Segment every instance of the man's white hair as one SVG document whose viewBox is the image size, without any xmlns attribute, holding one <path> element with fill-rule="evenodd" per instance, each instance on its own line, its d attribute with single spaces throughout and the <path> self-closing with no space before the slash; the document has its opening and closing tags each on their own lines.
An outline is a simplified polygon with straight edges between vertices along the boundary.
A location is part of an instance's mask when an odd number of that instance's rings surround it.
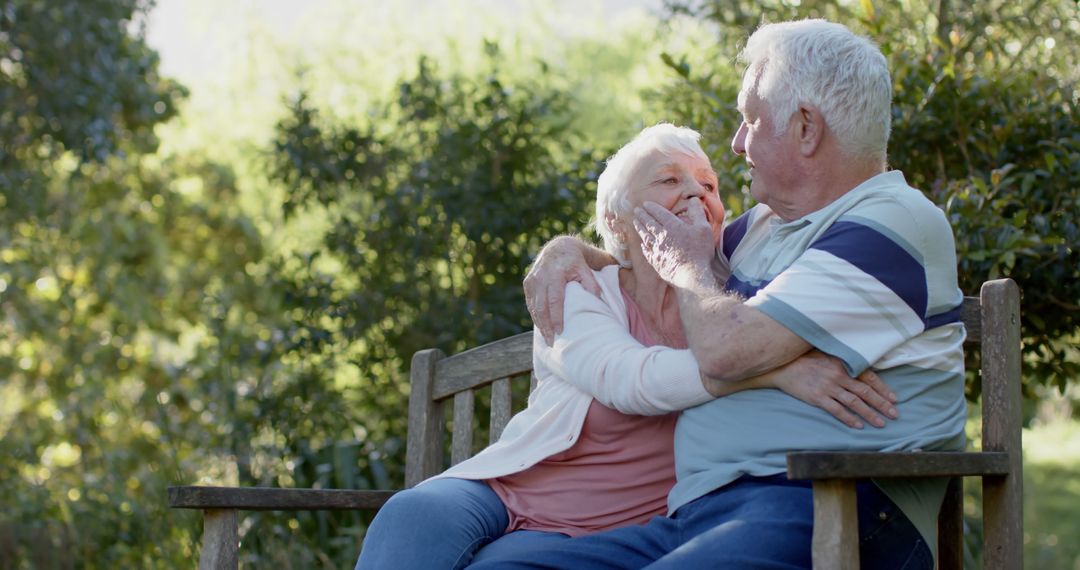
<svg viewBox="0 0 1080 570">
<path fill-rule="evenodd" d="M 852 157 L 885 159 L 891 124 L 892 85 L 885 57 L 871 40 L 855 34 L 843 25 L 817 19 L 763 25 L 750 36 L 739 57 L 747 66 L 742 92 L 748 93 L 755 89 L 759 97 L 771 106 L 772 118 L 778 134 L 784 131 L 800 103 L 812 104 L 819 109 L 828 127 L 835 133 L 843 150 Z"/>
<path fill-rule="evenodd" d="M 627 254 L 625 242 L 609 227 L 608 221 L 630 216 L 632 207 L 627 194 L 639 173 L 641 162 L 654 152 L 658 152 L 665 156 L 676 154 L 688 155 L 709 162 L 708 158 L 699 145 L 700 135 L 697 131 L 684 127 L 678 127 L 669 123 L 661 123 L 645 129 L 612 156 L 598 179 L 594 224 L 603 241 L 604 249 L 614 257 L 622 267 L 630 267 L 631 263 Z"/>
</svg>

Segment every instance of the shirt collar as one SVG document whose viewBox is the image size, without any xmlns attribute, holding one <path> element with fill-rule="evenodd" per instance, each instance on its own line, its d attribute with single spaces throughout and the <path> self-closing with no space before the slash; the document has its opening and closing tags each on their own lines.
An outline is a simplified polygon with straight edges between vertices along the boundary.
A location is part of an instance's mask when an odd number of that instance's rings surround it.
<svg viewBox="0 0 1080 570">
<path fill-rule="evenodd" d="M 885 186 L 907 185 L 906 180 L 902 172 L 898 170 L 893 170 L 878 174 L 864 181 L 833 202 L 800 218 L 786 222 L 777 216 L 772 218 L 771 223 L 775 230 L 783 229 L 789 231 L 798 229 L 814 223 L 827 216 L 835 207 L 843 204 L 874 188 Z"/>
</svg>

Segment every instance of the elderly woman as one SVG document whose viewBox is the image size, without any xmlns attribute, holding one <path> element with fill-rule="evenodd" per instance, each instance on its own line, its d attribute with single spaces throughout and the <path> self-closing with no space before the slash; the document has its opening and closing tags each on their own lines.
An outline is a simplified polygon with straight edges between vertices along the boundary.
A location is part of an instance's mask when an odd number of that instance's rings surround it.
<svg viewBox="0 0 1080 570">
<path fill-rule="evenodd" d="M 839 365 L 819 353 L 805 356 L 784 367 L 744 383 L 710 383 L 702 378 L 690 350 L 660 351 L 658 347 L 687 348 L 675 294 L 644 259 L 638 235 L 632 224 L 633 209 L 650 200 L 685 216 L 694 201 L 700 201 L 719 244 L 724 211 L 717 190 L 716 177 L 694 131 L 662 123 L 646 129 L 611 158 L 597 185 L 596 224 L 607 252 L 619 262 L 595 273 L 601 289 L 599 298 L 572 282 L 566 290 L 564 331 L 550 347 L 534 332 L 534 367 L 538 382 L 527 408 L 512 418 L 499 440 L 480 453 L 412 489 L 396 494 L 378 514 L 368 533 L 356 568 L 461 568 L 476 560 L 498 560 L 501 555 L 619 526 L 639 524 L 666 512 L 666 497 L 675 480 L 672 444 L 676 413 L 739 389 L 777 388 L 810 403 L 820 402 L 815 392 L 851 383 Z M 872 388 L 860 398 L 883 413 L 890 409 L 889 390 L 871 374 L 860 379 Z M 616 367 L 598 367 L 598 354 L 618 354 Z M 882 419 L 864 406 L 866 419 L 880 426 Z"/>
</svg>

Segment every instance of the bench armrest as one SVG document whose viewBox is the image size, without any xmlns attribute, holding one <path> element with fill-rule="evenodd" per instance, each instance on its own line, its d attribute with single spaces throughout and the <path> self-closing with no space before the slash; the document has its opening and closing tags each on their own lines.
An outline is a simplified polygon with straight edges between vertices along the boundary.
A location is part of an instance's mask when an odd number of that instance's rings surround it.
<svg viewBox="0 0 1080 570">
<path fill-rule="evenodd" d="M 855 480 L 868 478 L 985 476 L 1002 477 L 1009 475 L 1010 454 L 1004 452 L 796 452 L 787 454 L 788 475 L 790 479 L 813 479 L 814 494 L 814 530 L 812 544 L 814 568 L 859 568 Z M 959 537 L 962 532 L 962 520 L 946 520 L 947 527 L 944 532 Z M 958 555 L 962 561 L 962 555 L 953 551 L 938 554 L 955 564 Z"/>
<path fill-rule="evenodd" d="M 881 477 L 991 476 L 1004 476 L 1009 474 L 1009 454 L 1005 452 L 796 452 L 787 454 L 788 477 L 792 479 L 856 479 Z"/>
<path fill-rule="evenodd" d="M 259 510 L 360 510 L 380 508 L 396 491 L 367 490 L 336 490 L 245 487 L 178 486 L 168 488 L 168 503 L 170 508 Z"/>
</svg>

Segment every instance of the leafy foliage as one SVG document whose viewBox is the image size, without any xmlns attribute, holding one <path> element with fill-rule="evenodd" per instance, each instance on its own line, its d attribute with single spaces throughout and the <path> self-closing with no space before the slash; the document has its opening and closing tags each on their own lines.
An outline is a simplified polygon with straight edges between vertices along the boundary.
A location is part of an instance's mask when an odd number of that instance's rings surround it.
<svg viewBox="0 0 1080 570">
<path fill-rule="evenodd" d="M 1075 215 L 1080 204 L 1080 130 L 1077 126 L 1078 104 L 1056 80 L 1036 73 L 984 75 L 972 70 L 958 72 L 955 77 L 941 78 L 934 67 L 918 61 L 905 79 L 912 88 L 899 90 L 895 140 L 891 157 L 894 164 L 906 172 L 911 183 L 926 190 L 934 201 L 943 206 L 956 232 L 963 290 L 974 293 L 981 282 L 1002 276 L 1013 277 L 1023 288 L 1023 328 L 1028 384 L 1053 384 L 1064 394 L 1067 383 L 1080 373 L 1080 360 L 1066 348 L 1075 342 L 1080 316 L 1080 236 Z M 971 395 L 978 395 L 978 383 L 968 387 Z M 930 88 L 933 97 L 924 98 Z"/>
<path fill-rule="evenodd" d="M 136 0 L 93 0 L 89 2 L 14 0 L 4 3 L 0 12 L 0 189 L 5 209 L 41 214 L 50 207 L 40 189 L 45 163 L 63 152 L 72 152 L 81 160 L 102 161 L 118 152 L 121 144 L 151 150 L 155 143 L 152 126 L 175 114 L 175 102 L 185 94 L 181 87 L 156 75 L 158 56 L 136 37 L 131 36 L 127 27 L 147 9 Z"/>
<path fill-rule="evenodd" d="M 382 126 L 320 126 L 317 112 L 299 97 L 289 118 L 279 125 L 273 175 L 288 187 L 285 212 L 319 205 L 331 224 L 319 249 L 306 256 L 309 263 L 333 261 L 336 277 L 311 267 L 297 272 L 296 302 L 311 311 L 304 318 L 315 342 L 297 348 L 342 350 L 342 343 L 364 341 L 366 350 L 356 354 L 364 368 L 401 365 L 419 348 L 435 346 L 451 351 L 525 330 L 530 327 L 520 288 L 524 269 L 545 239 L 585 224 L 591 168 L 596 166 L 595 156 L 563 157 L 573 134 L 563 120 L 566 104 L 560 93 L 546 89 L 538 82 L 503 85 L 493 52 L 491 73 L 478 80 L 458 76 L 440 77 L 432 63 L 422 59 L 416 77 L 401 83 L 397 100 L 377 112 L 395 125 L 391 131 Z"/>
<path fill-rule="evenodd" d="M 228 415 L 226 383 L 203 383 L 205 377 L 262 363 L 234 349 L 254 333 L 243 324 L 243 305 L 225 297 L 254 286 L 241 269 L 260 250 L 256 234 L 241 221 L 230 217 L 225 206 L 207 208 L 184 199 L 169 187 L 170 169 L 159 171 L 145 164 L 114 158 L 103 164 L 85 163 L 71 176 L 52 180 L 48 194 L 64 204 L 54 215 L 17 222 L 13 238 L 4 245 L 6 290 L 2 299 L 4 315 L 0 362 L 5 408 L 3 432 L 21 436 L 3 438 L 0 469 L 15 475 L 0 483 L 4 512 L 28 538 L 26 552 L 14 551 L 16 558 L 76 551 L 83 558 L 111 565 L 141 565 L 156 554 L 142 545 L 171 543 L 175 538 L 170 528 L 156 523 L 166 512 L 160 501 L 141 500 L 141 496 L 162 496 L 170 475 L 194 471 L 185 461 L 194 442 L 215 450 L 225 446 L 230 425 L 218 423 L 218 414 Z M 83 526 L 84 518 L 100 524 Z"/>
<path fill-rule="evenodd" d="M 288 321 L 279 317 L 281 290 L 263 262 L 262 237 L 236 207 L 236 182 L 228 169 L 199 157 L 164 158 L 155 155 L 154 126 L 172 115 L 185 90 L 156 76 L 157 57 L 130 29 L 147 8 L 135 2 L 14 2 L 4 3 L 0 18 L 0 247 L 0 469 L 7 475 L 0 480 L 0 568 L 89 566 L 170 567 L 186 564 L 197 536 L 196 517 L 169 512 L 161 500 L 167 484 L 208 478 L 250 481 L 282 471 L 253 451 L 279 448 L 276 421 L 289 420 L 305 442 L 326 438 L 322 426 L 337 427 L 332 439 L 340 439 L 343 416 L 328 406 L 331 416 L 315 427 L 283 412 L 307 407 L 305 375 L 289 372 L 278 348 L 291 334 Z"/>
</svg>

